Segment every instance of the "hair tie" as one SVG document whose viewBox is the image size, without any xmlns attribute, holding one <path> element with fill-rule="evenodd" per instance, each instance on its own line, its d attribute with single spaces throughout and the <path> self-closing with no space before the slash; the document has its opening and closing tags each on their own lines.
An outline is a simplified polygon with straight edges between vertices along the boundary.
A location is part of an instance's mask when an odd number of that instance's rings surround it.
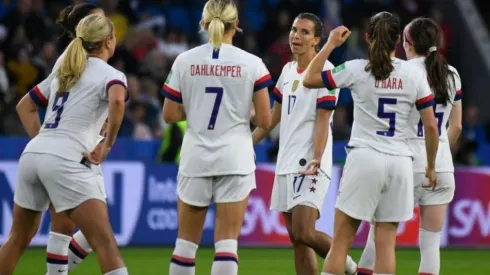
<svg viewBox="0 0 490 275">
<path fill-rule="evenodd" d="M 435 46 L 433 46 L 428 49 L 429 53 L 437 51 L 437 47 Z"/>
<path fill-rule="evenodd" d="M 222 19 L 218 16 L 214 16 L 216 17 L 213 17 L 213 19 L 217 19 L 221 20 Z"/>
<path fill-rule="evenodd" d="M 84 43 L 84 39 L 83 38 L 79 36 L 80 37 L 76 37 L 81 40 L 82 43 Z"/>
</svg>

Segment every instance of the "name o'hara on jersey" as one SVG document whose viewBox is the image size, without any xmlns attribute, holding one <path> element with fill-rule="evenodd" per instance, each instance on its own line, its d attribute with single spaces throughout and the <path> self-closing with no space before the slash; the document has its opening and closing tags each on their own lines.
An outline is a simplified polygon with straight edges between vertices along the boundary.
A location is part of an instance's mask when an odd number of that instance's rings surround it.
<svg viewBox="0 0 490 275">
<path fill-rule="evenodd" d="M 241 72 L 242 69 L 241 66 L 235 65 L 220 65 L 200 64 L 196 64 L 194 65 L 190 65 L 190 76 L 212 76 L 225 77 L 240 78 L 242 77 Z"/>
<path fill-rule="evenodd" d="M 403 88 L 403 81 L 401 78 L 391 77 L 393 78 L 388 78 L 384 80 L 376 80 L 375 83 L 375 88 L 381 89 L 385 89 L 402 90 Z"/>
</svg>

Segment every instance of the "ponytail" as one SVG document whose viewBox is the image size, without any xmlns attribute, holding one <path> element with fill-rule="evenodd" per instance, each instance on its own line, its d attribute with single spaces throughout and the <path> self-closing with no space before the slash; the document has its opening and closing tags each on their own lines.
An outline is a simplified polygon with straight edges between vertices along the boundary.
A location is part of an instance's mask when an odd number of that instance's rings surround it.
<svg viewBox="0 0 490 275">
<path fill-rule="evenodd" d="M 59 88 L 58 93 L 67 92 L 73 87 L 80 78 L 86 66 L 87 62 L 87 53 L 83 46 L 83 39 L 80 37 L 76 37 L 68 46 L 65 52 L 65 56 L 64 56 L 57 73 Z"/>
<path fill-rule="evenodd" d="M 391 73 L 394 69 L 391 58 L 391 54 L 395 49 L 396 45 L 396 41 L 393 41 L 392 37 L 390 37 L 390 26 L 387 20 L 380 19 L 374 26 L 372 34 L 370 36 L 370 42 L 368 50 L 368 63 L 365 67 L 365 71 L 370 71 L 376 80 L 383 80 L 388 78 Z"/>
<path fill-rule="evenodd" d="M 448 80 L 449 74 L 452 78 L 452 83 L 455 88 L 455 84 L 454 73 L 450 69 L 448 64 L 442 55 L 437 51 L 433 51 L 428 54 L 425 60 L 425 65 L 428 77 L 428 81 L 435 95 L 436 102 L 446 105 L 448 101 L 451 102 L 450 93 L 449 95 L 450 85 Z"/>
<path fill-rule="evenodd" d="M 210 42 L 214 48 L 220 48 L 221 44 L 222 44 L 223 38 L 225 31 L 225 25 L 221 19 L 217 17 L 214 17 L 210 22 L 208 27 L 208 31 L 209 39 Z"/>
</svg>

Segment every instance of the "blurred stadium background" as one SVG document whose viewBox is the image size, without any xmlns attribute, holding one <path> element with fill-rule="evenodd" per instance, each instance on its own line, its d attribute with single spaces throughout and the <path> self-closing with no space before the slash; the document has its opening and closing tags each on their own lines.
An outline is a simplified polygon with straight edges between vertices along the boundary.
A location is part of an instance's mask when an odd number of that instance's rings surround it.
<svg viewBox="0 0 490 275">
<path fill-rule="evenodd" d="M 490 38 L 490 2 L 482 0 L 239 0 L 240 24 L 245 32 L 234 37 L 236 45 L 263 58 L 274 78 L 278 77 L 282 67 L 290 59 L 288 32 L 293 19 L 300 12 L 312 12 L 322 17 L 326 36 L 330 29 L 340 24 L 348 26 L 354 32 L 347 44 L 334 52 L 331 60 L 336 66 L 349 59 L 366 57 L 366 45 L 363 41 L 367 20 L 373 13 L 386 10 L 397 13 L 405 24 L 417 16 L 431 16 L 442 26 L 446 44 L 441 50 L 459 71 L 463 81 L 464 101 L 464 126 L 462 138 L 454 152 L 457 188 L 455 198 L 449 209 L 447 223 L 442 234 L 444 250 L 442 257 L 442 274 L 487 274 L 490 270 L 490 142 Z M 119 45 L 110 64 L 127 74 L 130 97 L 118 140 L 103 168 L 109 197 L 108 201 L 114 231 L 132 274 L 167 274 L 168 261 L 176 235 L 176 163 L 183 133 L 177 125 L 165 125 L 161 118 L 162 97 L 159 92 L 175 57 L 180 53 L 206 41 L 206 36 L 197 32 L 204 0 L 101 0 L 89 1 L 100 5 L 114 21 Z M 16 102 L 34 85 L 48 75 L 62 50 L 57 44 L 62 31 L 54 22 L 61 9 L 68 5 L 88 1 L 48 0 L 0 0 L 0 244 L 6 240 L 10 226 L 18 158 L 28 140 L 15 111 Z M 258 163 L 257 178 L 258 190 L 252 194 L 242 233 L 241 245 L 249 247 L 241 252 L 241 274 L 294 274 L 291 250 L 269 248 L 289 246 L 286 230 L 279 214 L 268 210 L 277 147 L 278 133 L 277 128 L 256 150 Z M 334 119 L 334 175 L 325 206 L 325 214 L 317 224 L 320 229 L 331 232 L 333 205 L 345 155 L 343 148 L 349 138 L 352 119 L 352 98 L 346 89 L 341 94 Z M 400 226 L 399 235 L 398 274 L 416 274 L 419 256 L 416 249 L 418 234 L 418 210 L 414 209 L 414 220 Z M 32 247 L 22 260 L 16 274 L 44 274 L 44 249 Z M 202 249 L 198 257 L 198 274 L 206 274 L 212 260 L 212 249 Z M 47 240 L 50 220 L 46 214 L 32 246 L 44 246 Z M 213 212 L 211 208 L 202 241 L 204 247 L 213 247 Z M 93 256 L 73 274 L 98 274 L 98 269 Z M 362 225 L 355 246 L 361 247 L 367 235 L 367 227 Z M 400 44 L 396 55 L 405 58 Z M 359 249 L 353 254 L 358 259 Z"/>
</svg>

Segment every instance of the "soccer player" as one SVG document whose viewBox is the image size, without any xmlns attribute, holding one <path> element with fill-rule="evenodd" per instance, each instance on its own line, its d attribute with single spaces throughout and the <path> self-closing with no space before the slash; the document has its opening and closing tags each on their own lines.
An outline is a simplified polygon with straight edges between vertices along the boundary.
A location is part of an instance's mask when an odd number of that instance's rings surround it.
<svg viewBox="0 0 490 275">
<path fill-rule="evenodd" d="M 47 255 L 57 255 L 64 258 L 68 257 L 68 271 L 72 271 L 92 250 L 82 232 L 78 231 L 73 235 L 75 228 L 73 221 L 68 217 L 62 213 L 58 214 L 50 204 L 51 226 L 47 246 Z M 75 29 L 79 22 L 85 17 L 91 14 L 99 14 L 104 15 L 103 10 L 92 4 L 88 3 L 82 3 L 73 6 L 69 6 L 62 10 L 59 17 L 56 22 L 63 27 L 65 34 L 60 39 L 60 46 L 64 49 L 72 39 L 76 37 Z M 55 263 L 47 256 L 47 275 L 52 275 L 59 274 L 58 270 L 63 269 L 58 262 Z M 58 59 L 52 71 L 57 70 L 63 59 L 64 53 Z M 99 166 L 94 165 L 94 169 L 100 169 Z M 64 41 L 69 39 L 70 41 Z"/>
<path fill-rule="evenodd" d="M 396 45 L 400 40 L 400 24 L 398 18 L 387 12 L 382 12 L 373 16 L 370 20 L 366 37 L 369 44 L 368 60 L 354 60 L 346 62 L 332 70 L 322 71 L 323 65 L 333 50 L 344 43 L 350 34 L 349 30 L 342 25 L 331 32 L 328 42 L 308 66 L 303 84 L 309 88 L 325 87 L 332 89 L 345 87 L 351 89 L 354 102 L 354 119 L 351 137 L 348 144 L 348 154 L 339 188 L 335 214 L 334 231 L 332 246 L 327 256 L 322 275 L 343 274 L 346 256 L 353 241 L 360 222 L 376 220 L 375 233 L 376 256 L 375 274 L 395 274 L 395 257 L 396 235 L 398 223 L 409 220 L 413 214 L 413 197 L 412 154 L 407 140 L 410 124 L 410 115 L 414 104 L 420 112 L 424 127 L 428 159 L 427 174 L 431 187 L 436 183 L 435 160 L 438 144 L 438 130 L 432 107 L 434 100 L 425 75 L 420 68 L 394 57 Z M 309 169 L 313 171 L 317 164 L 311 161 Z"/>
<path fill-rule="evenodd" d="M 425 155 L 423 124 L 418 113 L 413 111 L 411 117 L 409 144 L 414 152 L 413 169 L 415 204 L 419 204 L 421 212 L 419 235 L 421 258 L 419 269 L 419 274 L 438 275 L 440 270 L 440 237 L 447 206 L 453 199 L 455 188 L 454 169 L 450 147 L 456 143 L 462 128 L 462 104 L 461 81 L 457 70 L 448 64 L 438 50 L 442 43 L 442 33 L 440 27 L 432 19 L 424 18 L 416 18 L 404 28 L 404 48 L 409 62 L 417 66 L 425 72 L 430 84 L 436 101 L 435 114 L 438 123 L 440 144 L 436 159 L 437 187 L 427 190 L 424 172 L 427 162 Z M 375 253 L 373 233 L 374 229 L 371 227 L 368 241 L 362 255 L 358 273 L 361 275 L 372 274 L 375 260 Z"/>
<path fill-rule="evenodd" d="M 66 50 L 58 70 L 34 88 L 19 102 L 17 109 L 24 127 L 32 139 L 26 147 L 19 161 L 18 181 L 14 196 L 14 211 L 12 228 L 8 239 L 0 250 L 0 274 L 9 275 L 13 273 L 15 266 L 37 230 L 42 211 L 46 210 L 51 201 L 56 212 L 68 216 L 82 231 L 96 252 L 102 273 L 114 275 L 126 275 L 128 272 L 118 250 L 109 221 L 102 176 L 99 169 L 93 167 L 90 163 L 99 164 L 104 161 L 116 138 L 124 113 L 126 90 L 126 80 L 125 75 L 107 64 L 107 60 L 113 55 L 116 43 L 112 22 L 103 15 L 93 14 L 81 20 L 76 29 L 76 36 Z M 67 257 L 48 253 L 48 260 L 60 264 L 58 274 L 67 274 Z M 107 136 L 103 144 L 96 147 L 98 134 L 108 115 L 109 117 Z M 47 106 L 45 121 L 41 127 L 37 113 L 37 105 Z"/>
<path fill-rule="evenodd" d="M 187 128 L 181 150 L 178 179 L 178 234 L 169 269 L 169 275 L 184 275 L 195 274 L 195 257 L 201 237 L 208 206 L 215 202 L 215 256 L 211 271 L 211 275 L 236 275 L 238 271 L 237 241 L 242 225 L 247 205 L 249 193 L 256 188 L 254 152 L 249 122 L 251 118 L 252 102 L 256 113 L 254 121 L 260 128 L 269 129 L 271 122 L 271 114 L 268 88 L 272 83 L 271 77 L 261 59 L 232 45 L 232 39 L 238 29 L 238 13 L 235 4 L 229 0 L 210 0 L 205 4 L 200 25 L 208 34 L 210 42 L 178 55 L 163 87 L 165 98 L 163 110 L 164 121 L 171 123 L 187 120 Z"/>
<path fill-rule="evenodd" d="M 294 61 L 287 63 L 284 67 L 272 94 L 275 100 L 272 116 L 271 130 L 281 121 L 280 131 L 279 150 L 276 172 L 271 201 L 271 209 L 282 212 L 286 222 L 286 226 L 294 249 L 296 274 L 317 274 L 318 265 L 315 250 L 321 257 L 325 258 L 331 245 L 331 238 L 326 234 L 315 229 L 315 222 L 319 218 L 330 181 L 332 166 L 332 136 L 330 128 L 332 121 L 331 117 L 336 104 L 339 89 L 334 89 L 330 91 L 325 88 L 313 89 L 307 89 L 303 87 L 304 71 L 316 54 L 323 30 L 321 21 L 317 16 L 309 13 L 302 13 L 297 16 L 292 25 L 289 37 L 290 47 L 294 57 Z M 318 175 L 303 175 L 298 172 L 305 169 L 307 159 L 319 164 L 321 170 Z M 258 143 L 270 132 L 259 127 L 253 133 L 254 144 Z M 347 274 L 352 274 L 356 272 L 356 264 L 348 256 L 346 267 Z M 326 70 L 335 67 L 327 60 L 322 68 Z"/>
</svg>

